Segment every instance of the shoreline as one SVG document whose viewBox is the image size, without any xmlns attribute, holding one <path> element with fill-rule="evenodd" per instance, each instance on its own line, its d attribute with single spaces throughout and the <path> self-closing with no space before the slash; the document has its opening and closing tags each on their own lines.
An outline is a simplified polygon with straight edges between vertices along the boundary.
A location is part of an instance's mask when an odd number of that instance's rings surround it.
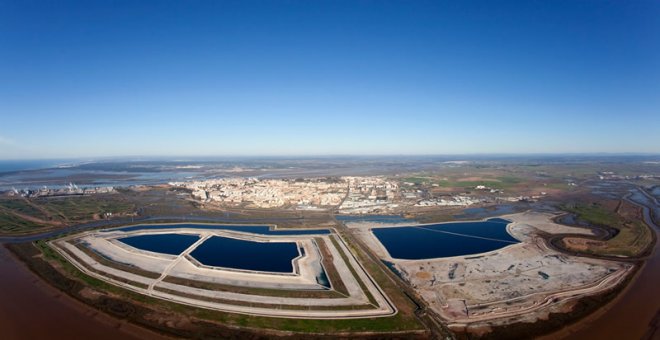
<svg viewBox="0 0 660 340">
<path fill-rule="evenodd" d="M 3 244 L 0 244 L 0 255 L 3 259 L 12 262 L 9 266 L 13 266 L 18 271 L 12 272 L 15 277 L 30 283 L 30 287 L 36 290 L 36 294 L 40 295 L 52 301 L 52 307 L 64 315 L 73 314 L 69 317 L 77 317 L 76 324 L 80 321 L 98 323 L 96 326 L 87 324 L 95 330 L 85 333 L 99 333 L 93 335 L 97 339 L 115 339 L 119 336 L 125 339 L 173 339 L 162 334 L 121 319 L 111 316 L 100 310 L 90 306 L 63 292 L 50 284 L 29 268 L 27 264 Z M 72 330 L 62 330 L 60 325 L 53 325 L 46 330 L 50 336 L 68 331 L 79 331 L 86 328 L 77 327 Z M 41 309 L 41 306 L 30 306 L 30 308 Z M 19 327 L 28 327 L 31 325 L 23 325 Z M 0 325 L 7 321 L 1 320 Z M 7 290 L 0 293 L 6 294 Z"/>
</svg>

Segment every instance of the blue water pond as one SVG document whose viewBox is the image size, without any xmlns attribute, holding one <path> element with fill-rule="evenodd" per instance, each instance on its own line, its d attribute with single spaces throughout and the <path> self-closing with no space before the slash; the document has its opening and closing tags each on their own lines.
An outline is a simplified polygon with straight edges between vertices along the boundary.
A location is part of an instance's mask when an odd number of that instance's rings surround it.
<svg viewBox="0 0 660 340">
<path fill-rule="evenodd" d="M 196 235 L 176 234 L 154 234 L 150 235 L 142 235 L 120 238 L 117 240 L 135 248 L 148 251 L 173 255 L 178 255 L 180 254 L 194 243 L 199 240 L 200 237 Z"/>
<path fill-rule="evenodd" d="M 392 258 L 412 260 L 469 255 L 491 251 L 519 242 L 506 231 L 506 227 L 509 221 L 497 217 L 486 221 L 443 223 L 430 225 L 386 228 L 374 228 L 373 233 L 385 247 Z"/>
<path fill-rule="evenodd" d="M 217 236 L 213 236 L 205 241 L 194 250 L 190 255 L 203 264 L 210 266 L 247 270 L 288 273 L 293 272 L 292 260 L 299 256 L 298 247 L 295 242 L 273 242 L 265 243 L 242 240 Z"/>
</svg>

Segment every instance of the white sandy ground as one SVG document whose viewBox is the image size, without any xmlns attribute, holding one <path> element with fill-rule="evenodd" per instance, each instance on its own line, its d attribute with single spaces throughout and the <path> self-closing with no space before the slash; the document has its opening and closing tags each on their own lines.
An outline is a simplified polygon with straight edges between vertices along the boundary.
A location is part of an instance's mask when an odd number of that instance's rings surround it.
<svg viewBox="0 0 660 340">
<path fill-rule="evenodd" d="M 340 236 L 332 235 L 268 236 L 217 229 L 173 228 L 175 229 L 100 232 L 92 231 L 52 241 L 51 245 L 79 269 L 89 275 L 128 289 L 144 294 L 185 304 L 212 309 L 248 314 L 300 318 L 356 318 L 394 315 L 396 310 L 384 293 L 378 288 L 348 250 Z M 189 255 L 196 247 L 211 236 L 221 236 L 260 242 L 295 242 L 304 249 L 304 254 L 293 260 L 295 271 L 287 274 L 247 271 L 202 266 Z M 348 292 L 348 296 L 321 298 L 277 297 L 193 288 L 162 281 L 168 276 L 246 287 L 292 290 L 317 290 L 326 289 L 316 282 L 316 277 L 323 268 L 321 255 L 314 238 L 321 238 L 332 255 L 334 265 Z M 191 234 L 200 235 L 200 239 L 178 256 L 155 253 L 136 249 L 116 240 L 121 237 L 165 233 Z M 109 259 L 160 274 L 156 280 L 100 264 L 72 244 L 79 241 L 86 242 L 91 249 Z M 342 310 L 320 310 L 313 307 L 346 306 L 372 304 L 347 266 L 339 252 L 345 253 L 358 276 L 378 303 L 370 309 Z M 308 309 L 295 310 L 272 307 L 252 307 L 211 301 L 207 298 L 214 298 L 247 303 L 302 306 Z M 148 285 L 146 289 L 127 284 L 102 274 L 104 273 Z M 195 295 L 199 297 L 186 297 L 161 291 L 156 288 L 163 288 L 178 292 Z M 341 249 L 337 249 L 331 241 L 331 236 L 336 239 Z M 73 254 L 81 263 L 67 253 L 64 249 Z M 90 270 L 85 266 L 93 268 L 97 273 Z"/>
<path fill-rule="evenodd" d="M 297 259 L 297 268 L 300 273 L 282 274 L 272 274 L 256 272 L 223 269 L 200 265 L 187 259 L 185 255 L 189 254 L 200 242 L 192 247 L 189 252 L 184 252 L 182 257 L 146 251 L 134 248 L 116 240 L 116 238 L 149 234 L 161 234 L 170 233 L 199 235 L 203 238 L 214 236 L 232 237 L 259 242 L 264 242 L 270 239 L 259 235 L 232 232 L 224 230 L 214 230 L 183 228 L 176 228 L 153 232 L 152 230 L 132 232 L 119 234 L 113 233 L 96 233 L 79 238 L 89 243 L 92 249 L 116 262 L 127 263 L 145 270 L 160 273 L 166 272 L 171 276 L 208 282 L 260 288 L 279 288 L 286 284 L 288 288 L 303 289 L 323 289 L 316 281 L 318 266 L 313 262 L 320 263 L 320 257 L 311 244 L 311 235 L 304 238 L 278 236 L 275 242 L 300 242 L 304 248 L 307 256 Z"/>
<path fill-rule="evenodd" d="M 407 281 L 413 286 L 435 311 L 448 321 L 450 326 L 460 328 L 468 325 L 487 322 L 504 323 L 515 317 L 530 322 L 547 317 L 549 312 L 557 312 L 559 306 L 581 297 L 594 294 L 611 288 L 622 282 L 634 266 L 628 263 L 564 255 L 547 247 L 544 240 L 538 236 L 539 230 L 550 234 L 567 233 L 593 235 L 590 229 L 558 225 L 551 220 L 555 215 L 545 213 L 525 212 L 500 217 L 513 221 L 507 228 L 508 232 L 521 242 L 490 252 L 465 256 L 418 260 L 401 260 L 392 258 L 370 229 L 362 224 L 350 226 L 357 235 L 382 258 L 393 263 Z M 376 227 L 390 227 L 380 225 Z"/>
</svg>

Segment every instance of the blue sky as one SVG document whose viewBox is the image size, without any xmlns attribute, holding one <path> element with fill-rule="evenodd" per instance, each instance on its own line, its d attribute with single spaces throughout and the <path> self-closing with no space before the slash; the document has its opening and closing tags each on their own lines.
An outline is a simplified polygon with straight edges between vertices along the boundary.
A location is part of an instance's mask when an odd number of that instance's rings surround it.
<svg viewBox="0 0 660 340">
<path fill-rule="evenodd" d="M 0 159 L 123 156 L 406 154 L 629 152 L 660 153 L 660 1 L 570 1 L 278 1 L 0 1 Z"/>
</svg>

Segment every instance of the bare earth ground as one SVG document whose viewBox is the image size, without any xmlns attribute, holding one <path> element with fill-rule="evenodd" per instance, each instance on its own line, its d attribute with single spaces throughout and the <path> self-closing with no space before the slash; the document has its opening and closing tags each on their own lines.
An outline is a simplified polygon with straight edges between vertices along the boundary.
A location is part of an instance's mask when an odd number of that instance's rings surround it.
<svg viewBox="0 0 660 340">
<path fill-rule="evenodd" d="M 634 267 L 628 263 L 564 255 L 547 247 L 544 239 L 539 236 L 540 232 L 552 234 L 567 233 L 591 235 L 591 230 L 560 225 L 552 222 L 553 214 L 527 212 L 502 217 L 514 221 L 508 227 L 509 232 L 521 242 L 492 252 L 476 255 L 420 260 L 400 260 L 391 258 L 385 249 L 369 229 L 365 229 L 364 225 L 352 224 L 348 227 L 360 229 L 356 233 L 382 258 L 393 263 L 404 279 L 409 282 L 439 315 L 446 320 L 452 329 L 461 330 L 467 328 L 476 333 L 486 332 L 491 325 L 502 325 L 512 322 L 532 322 L 548 318 L 549 312 L 567 312 L 576 299 L 609 290 L 624 280 Z"/>
</svg>

